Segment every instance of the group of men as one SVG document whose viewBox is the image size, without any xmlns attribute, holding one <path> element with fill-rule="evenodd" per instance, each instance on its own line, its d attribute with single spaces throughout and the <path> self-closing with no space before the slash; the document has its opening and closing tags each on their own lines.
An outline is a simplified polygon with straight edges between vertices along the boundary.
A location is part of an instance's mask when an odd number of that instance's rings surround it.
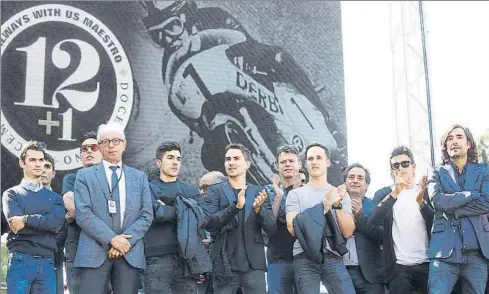
<svg viewBox="0 0 489 294">
<path fill-rule="evenodd" d="M 177 142 L 165 141 L 157 148 L 155 162 L 161 172 L 158 178 L 149 181 L 143 172 L 125 165 L 121 159 L 127 144 L 122 125 L 110 122 L 81 138 L 80 155 L 84 168 L 64 177 L 62 196 L 50 190 L 50 182 L 54 176 L 55 162 L 38 142 L 27 142 L 18 161 L 25 174 L 22 183 L 3 192 L 3 210 L 10 228 L 7 243 L 10 255 L 7 277 L 8 293 L 56 293 L 56 274 L 61 268 L 59 260 L 65 258 L 70 293 L 96 293 L 135 294 L 143 283 L 145 293 L 273 293 L 319 293 L 321 281 L 330 293 L 484 293 L 488 277 L 489 239 L 489 166 L 478 163 L 476 143 L 469 129 L 460 125 L 451 126 L 441 140 L 443 164 L 415 183 L 416 163 L 409 148 L 401 146 L 392 151 L 389 160 L 393 183 L 376 192 L 373 201 L 365 196 L 372 177 L 367 168 L 356 162 L 344 169 L 344 184 L 335 187 L 328 183 L 329 149 L 315 142 L 306 147 L 304 163 L 309 181 L 301 179 L 302 160 L 296 147 L 287 145 L 277 149 L 277 174 L 272 184 L 262 187 L 247 183 L 247 171 L 250 166 L 250 152 L 241 144 L 228 145 L 223 159 L 227 176 L 217 172 L 207 173 L 196 187 L 178 180 L 183 153 Z M 66 230 L 65 242 L 56 242 Z"/>
</svg>

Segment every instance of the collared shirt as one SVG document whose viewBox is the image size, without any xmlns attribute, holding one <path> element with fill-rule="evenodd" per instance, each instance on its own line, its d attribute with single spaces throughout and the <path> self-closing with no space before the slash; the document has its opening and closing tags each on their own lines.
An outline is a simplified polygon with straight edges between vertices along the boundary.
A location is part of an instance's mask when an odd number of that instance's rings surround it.
<svg viewBox="0 0 489 294">
<path fill-rule="evenodd" d="M 344 264 L 347 266 L 354 266 L 359 265 L 358 253 L 357 250 L 355 238 L 355 235 L 352 235 L 351 237 L 347 239 L 346 244 L 348 251 L 343 257 Z M 366 196 L 362 197 L 362 204 L 363 202 L 363 198 Z"/>
<path fill-rule="evenodd" d="M 112 166 L 116 166 L 120 167 L 116 170 L 117 177 L 120 178 L 119 183 L 118 181 L 119 194 L 120 208 L 121 226 L 123 225 L 124 215 L 125 210 L 126 206 L 126 194 L 125 175 L 122 171 L 122 162 L 115 164 L 110 163 L 104 160 L 102 162 L 105 170 L 107 181 L 109 185 L 110 192 L 115 185 L 115 183 L 111 183 L 112 175 L 113 171 L 109 168 Z"/>
<path fill-rule="evenodd" d="M 39 181 L 37 185 L 35 185 L 31 182 L 26 180 L 27 179 L 22 179 L 20 186 L 28 190 L 35 192 L 37 192 L 44 188 L 41 181 Z"/>
</svg>

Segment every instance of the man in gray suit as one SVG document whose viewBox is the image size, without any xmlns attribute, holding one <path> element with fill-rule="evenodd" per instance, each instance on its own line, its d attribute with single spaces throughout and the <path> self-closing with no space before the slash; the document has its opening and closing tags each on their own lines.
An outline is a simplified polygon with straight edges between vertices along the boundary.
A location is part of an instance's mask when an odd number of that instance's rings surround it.
<svg viewBox="0 0 489 294">
<path fill-rule="evenodd" d="M 138 276 L 138 269 L 145 269 L 145 263 L 143 237 L 149 228 L 153 219 L 151 196 L 147 178 L 143 172 L 122 164 L 122 155 L 127 145 L 122 125 L 112 122 L 99 126 L 97 137 L 103 160 L 100 164 L 80 170 L 77 174 L 75 185 L 75 208 L 77 223 L 82 230 L 75 259 L 75 267 L 80 268 L 80 293 L 104 293 L 107 284 L 110 279 L 114 293 L 121 294 L 132 294 L 137 293 L 139 281 Z"/>
</svg>

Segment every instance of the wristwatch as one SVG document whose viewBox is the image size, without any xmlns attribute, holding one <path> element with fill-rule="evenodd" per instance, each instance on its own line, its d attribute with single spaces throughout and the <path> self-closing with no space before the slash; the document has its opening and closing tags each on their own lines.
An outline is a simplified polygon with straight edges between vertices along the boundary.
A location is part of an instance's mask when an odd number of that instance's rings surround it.
<svg viewBox="0 0 489 294">
<path fill-rule="evenodd" d="M 333 205 L 332 208 L 336 210 L 341 210 L 342 208 L 342 204 L 341 203 L 337 206 Z"/>
</svg>

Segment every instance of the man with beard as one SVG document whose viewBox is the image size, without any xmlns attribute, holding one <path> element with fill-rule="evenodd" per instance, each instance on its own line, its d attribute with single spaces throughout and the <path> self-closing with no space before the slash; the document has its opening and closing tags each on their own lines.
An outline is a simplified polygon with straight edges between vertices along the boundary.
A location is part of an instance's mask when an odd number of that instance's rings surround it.
<svg viewBox="0 0 489 294">
<path fill-rule="evenodd" d="M 62 191 L 66 212 L 65 218 L 69 223 L 67 229 L 67 235 L 65 245 L 65 253 L 66 263 L 67 281 L 70 294 L 77 294 L 79 285 L 78 269 L 74 267 L 74 262 L 81 230 L 76 221 L 74 201 L 74 187 L 76 176 L 76 172 L 65 175 L 63 179 Z M 102 161 L 102 157 L 96 137 L 97 136 L 96 132 L 91 131 L 83 135 L 80 140 L 80 157 L 84 168 L 90 167 L 98 164 Z"/>
<path fill-rule="evenodd" d="M 365 167 L 357 163 L 348 166 L 344 173 L 344 179 L 347 191 L 352 201 L 352 210 L 355 217 L 355 230 L 353 235 L 347 241 L 347 247 L 348 251 L 343 257 L 344 262 L 351 277 L 357 293 L 361 294 L 380 293 L 384 293 L 384 277 L 383 270 L 384 266 L 383 262 L 381 249 L 383 236 L 383 230 L 382 226 L 372 226 L 368 224 L 368 218 L 373 208 L 373 203 L 371 199 L 367 198 L 365 194 L 370 183 L 370 173 Z"/>
<path fill-rule="evenodd" d="M 486 215 L 489 211 L 487 205 L 489 194 L 489 167 L 484 164 L 478 164 L 478 156 L 476 143 L 469 129 L 461 125 L 456 124 L 451 126 L 444 135 L 441 140 L 443 165 L 436 168 L 430 178 L 428 189 L 429 195 L 435 209 L 435 218 L 429 252 L 430 263 L 429 280 L 429 293 L 450 293 L 457 281 L 461 280 L 461 293 L 484 293 L 488 275 L 487 260 L 489 256 L 489 223 Z"/>
<path fill-rule="evenodd" d="M 427 251 L 433 220 L 433 211 L 427 203 L 427 198 L 425 194 L 426 184 L 426 177 L 422 178 L 418 185 L 414 183 L 416 166 L 413 155 L 410 149 L 404 146 L 398 146 L 392 152 L 390 158 L 391 173 L 394 180 L 394 185 L 382 188 L 375 193 L 374 200 L 374 210 L 369 219 L 369 224 L 376 226 L 384 225 L 383 248 L 387 286 L 390 294 L 411 294 L 414 289 L 419 293 L 427 293 L 427 285 L 429 268 Z"/>
<path fill-rule="evenodd" d="M 231 144 L 226 147 L 225 160 L 225 168 L 229 179 L 225 182 L 211 186 L 207 192 L 206 202 L 210 217 L 210 221 L 207 228 L 214 240 L 211 251 L 211 256 L 213 268 L 214 293 L 225 294 L 234 294 L 238 288 L 242 288 L 244 293 L 266 294 L 265 276 L 266 266 L 262 228 L 269 235 L 273 234 L 276 228 L 276 222 L 271 209 L 270 203 L 265 190 L 255 185 L 247 184 L 246 179 L 247 172 L 251 164 L 249 151 L 242 144 Z"/>
<path fill-rule="evenodd" d="M 197 281 L 198 275 L 192 276 L 185 272 L 186 262 L 181 253 L 179 244 L 177 222 L 177 196 L 195 200 L 196 204 L 201 207 L 205 205 L 202 197 L 196 187 L 181 182 L 177 180 L 180 171 L 182 155 L 180 145 L 172 140 L 163 143 L 157 148 L 155 161 L 160 171 L 160 177 L 149 182 L 152 195 L 153 209 L 155 219 L 145 237 L 146 268 L 145 273 L 145 294 L 168 293 L 174 293 L 189 294 L 197 292 Z"/>
<path fill-rule="evenodd" d="M 267 256 L 268 266 L 267 277 L 268 291 L 271 293 L 294 293 L 294 284 L 293 255 L 292 250 L 295 239 L 287 230 L 285 206 L 287 195 L 291 190 L 302 185 L 300 175 L 299 175 L 301 163 L 298 150 L 295 146 L 289 145 L 278 147 L 277 154 L 277 163 L 279 175 L 275 175 L 273 185 L 266 186 L 266 190 L 272 204 L 272 210 L 274 215 L 277 220 L 277 228 L 274 235 L 269 236 L 267 251 Z M 284 189 L 279 188 L 279 181 L 281 182 Z"/>
</svg>

